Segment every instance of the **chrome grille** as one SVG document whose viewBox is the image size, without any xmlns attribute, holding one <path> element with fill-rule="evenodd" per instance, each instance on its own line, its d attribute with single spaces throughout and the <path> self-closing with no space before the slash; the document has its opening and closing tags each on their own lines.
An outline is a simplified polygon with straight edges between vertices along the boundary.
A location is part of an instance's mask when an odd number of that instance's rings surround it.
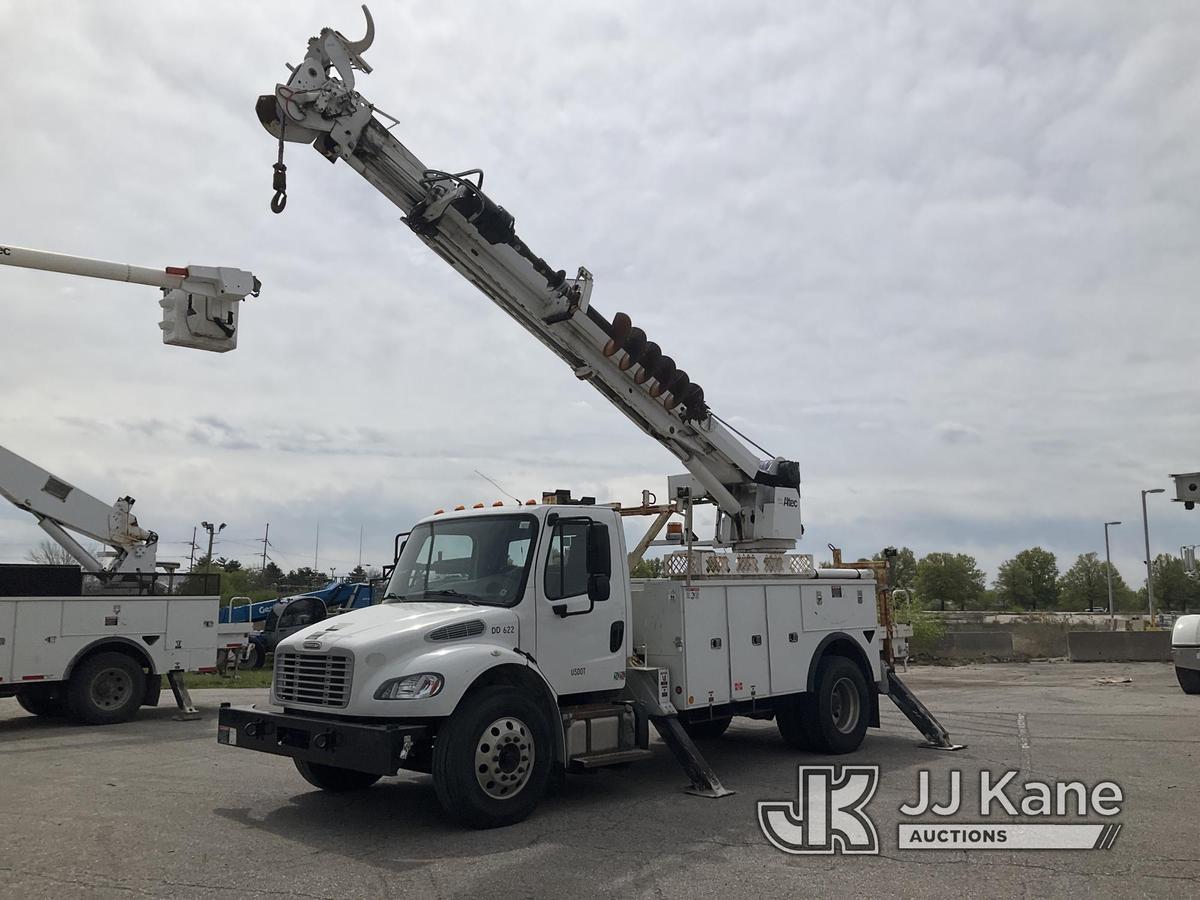
<svg viewBox="0 0 1200 900">
<path fill-rule="evenodd" d="M 461 639 L 467 637 L 476 636 L 483 633 L 485 625 L 481 620 L 470 620 L 440 627 L 432 631 L 426 636 L 428 640 L 437 642 Z"/>
<path fill-rule="evenodd" d="M 333 707 L 345 707 L 348 703 L 352 679 L 353 659 L 346 655 L 334 655 L 307 653 L 282 652 L 275 655 L 273 690 L 276 701 L 280 703 L 300 703 Z"/>
</svg>

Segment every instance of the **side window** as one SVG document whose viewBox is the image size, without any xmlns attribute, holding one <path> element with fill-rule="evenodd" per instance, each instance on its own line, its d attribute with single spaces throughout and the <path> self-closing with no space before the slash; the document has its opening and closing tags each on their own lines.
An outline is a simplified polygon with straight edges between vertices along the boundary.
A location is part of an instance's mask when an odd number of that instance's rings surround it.
<svg viewBox="0 0 1200 900">
<path fill-rule="evenodd" d="M 524 567 L 529 552 L 530 540 L 527 536 L 526 538 L 511 541 L 508 545 L 506 556 L 506 566 L 511 567 L 515 566 L 520 567 Z"/>
<path fill-rule="evenodd" d="M 587 555 L 587 531 L 590 520 L 578 519 L 558 523 L 553 530 L 545 572 L 546 597 L 551 601 L 586 594 L 588 590 Z"/>
</svg>

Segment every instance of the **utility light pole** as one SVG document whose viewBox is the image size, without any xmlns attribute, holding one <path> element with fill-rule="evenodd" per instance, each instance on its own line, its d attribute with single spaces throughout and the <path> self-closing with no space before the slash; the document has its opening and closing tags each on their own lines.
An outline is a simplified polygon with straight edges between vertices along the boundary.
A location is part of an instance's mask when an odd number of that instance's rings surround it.
<svg viewBox="0 0 1200 900">
<path fill-rule="evenodd" d="M 214 539 L 215 534 L 219 534 L 226 527 L 226 523 L 221 523 L 218 527 L 206 521 L 201 523 L 201 527 L 205 528 L 208 533 L 208 546 L 207 557 L 210 567 L 213 561 L 212 555 Z"/>
<path fill-rule="evenodd" d="M 1115 630 L 1115 609 L 1112 584 L 1112 568 L 1110 551 L 1109 534 L 1108 530 L 1110 526 L 1123 524 L 1119 521 L 1104 522 L 1106 557 L 1106 565 L 1107 585 L 1110 619 L 1110 628 Z"/>
<path fill-rule="evenodd" d="M 1148 609 L 1152 628 L 1154 617 L 1154 601 L 1152 579 L 1152 560 L 1149 540 L 1146 495 L 1164 493 L 1164 489 L 1141 490 L 1141 495 L 1146 556 L 1147 578 Z"/>
</svg>

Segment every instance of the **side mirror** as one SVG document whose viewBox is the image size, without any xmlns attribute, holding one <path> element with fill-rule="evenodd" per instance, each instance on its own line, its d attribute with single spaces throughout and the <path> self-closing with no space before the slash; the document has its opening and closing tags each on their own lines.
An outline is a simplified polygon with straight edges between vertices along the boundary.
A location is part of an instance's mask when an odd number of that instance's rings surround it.
<svg viewBox="0 0 1200 900">
<path fill-rule="evenodd" d="M 586 565 L 589 576 L 603 576 L 605 584 L 604 591 L 606 600 L 608 595 L 608 580 L 611 576 L 611 553 L 608 527 L 602 523 L 593 522 L 588 526 L 587 535 L 587 554 Z M 589 594 L 591 591 L 591 580 L 589 580 Z"/>
<path fill-rule="evenodd" d="M 591 602 L 602 602 L 608 600 L 610 596 L 610 580 L 608 575 L 602 574 L 590 574 L 588 582 L 588 597 Z"/>
</svg>

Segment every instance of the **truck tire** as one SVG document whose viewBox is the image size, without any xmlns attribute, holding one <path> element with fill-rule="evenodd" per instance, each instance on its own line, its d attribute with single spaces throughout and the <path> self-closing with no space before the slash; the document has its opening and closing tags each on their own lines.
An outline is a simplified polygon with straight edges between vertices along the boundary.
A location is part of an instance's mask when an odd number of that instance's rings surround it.
<svg viewBox="0 0 1200 900">
<path fill-rule="evenodd" d="M 684 730 L 692 740 L 710 740 L 720 738 L 728 728 L 732 720 L 731 715 L 712 719 L 707 719 L 694 722 L 688 722 L 682 723 Z"/>
<path fill-rule="evenodd" d="M 30 714 L 41 717 L 63 717 L 69 714 L 66 700 L 62 688 L 58 686 L 43 686 L 36 688 L 26 688 L 20 691 L 16 697 L 18 704 Z"/>
<path fill-rule="evenodd" d="M 871 701 L 866 679 L 857 665 L 845 657 L 829 654 L 821 660 L 818 666 L 814 692 L 802 706 L 801 715 L 804 721 L 804 729 L 813 750 L 830 754 L 843 754 L 853 752 L 862 744 L 867 729 Z"/>
<path fill-rule="evenodd" d="M 1178 682 L 1185 694 L 1200 694 L 1200 670 L 1187 669 L 1176 666 L 1175 670 Z"/>
<path fill-rule="evenodd" d="M 527 693 L 506 685 L 487 686 L 467 696 L 436 736 L 431 770 L 437 796 L 445 811 L 459 823 L 476 828 L 491 828 L 514 824 L 528 817 L 547 790 L 553 754 L 550 726 L 539 703 Z"/>
<path fill-rule="evenodd" d="M 375 783 L 383 776 L 376 774 L 295 759 L 295 767 L 304 779 L 317 788 L 331 792 L 341 792 L 367 789 Z"/>
<path fill-rule="evenodd" d="M 247 662 L 247 666 L 252 669 L 261 669 L 265 663 L 266 653 L 260 644 L 251 644 L 248 650 Z"/>
<path fill-rule="evenodd" d="M 807 730 L 809 715 L 807 710 L 812 698 L 807 694 L 780 698 L 775 705 L 775 721 L 780 734 L 786 743 L 798 750 L 809 751 L 815 749 L 813 740 Z"/>
<path fill-rule="evenodd" d="M 146 680 L 142 666 L 128 655 L 117 652 L 103 652 L 86 659 L 76 667 L 70 678 L 67 691 L 67 701 L 72 715 L 83 723 L 101 725 L 127 721 L 136 714 L 145 694 Z"/>
</svg>

